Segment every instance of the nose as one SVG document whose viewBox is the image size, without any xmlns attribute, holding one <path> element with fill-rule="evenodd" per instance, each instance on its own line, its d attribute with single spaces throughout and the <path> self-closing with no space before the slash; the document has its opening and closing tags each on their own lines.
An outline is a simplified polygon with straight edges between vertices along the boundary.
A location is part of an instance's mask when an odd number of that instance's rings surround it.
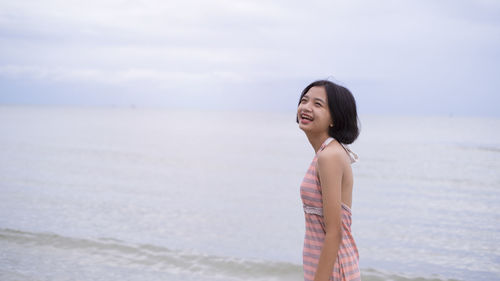
<svg viewBox="0 0 500 281">
<path fill-rule="evenodd" d="M 311 111 L 310 107 L 310 103 L 308 102 L 304 102 L 306 103 L 301 103 L 299 106 L 300 111 L 309 112 Z"/>
</svg>

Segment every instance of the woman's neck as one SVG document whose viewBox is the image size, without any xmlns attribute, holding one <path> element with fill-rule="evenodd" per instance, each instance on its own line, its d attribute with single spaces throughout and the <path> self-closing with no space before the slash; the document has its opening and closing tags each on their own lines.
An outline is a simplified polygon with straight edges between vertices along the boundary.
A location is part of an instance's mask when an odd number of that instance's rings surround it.
<svg viewBox="0 0 500 281">
<path fill-rule="evenodd" d="M 318 152 L 321 146 L 329 136 L 328 134 L 306 134 L 309 141 L 313 148 L 316 154 Z"/>
</svg>

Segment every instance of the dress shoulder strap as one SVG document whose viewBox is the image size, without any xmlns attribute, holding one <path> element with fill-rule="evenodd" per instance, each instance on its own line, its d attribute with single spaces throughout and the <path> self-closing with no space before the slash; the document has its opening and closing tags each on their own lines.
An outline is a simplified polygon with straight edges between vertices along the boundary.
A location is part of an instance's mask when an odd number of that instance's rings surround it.
<svg viewBox="0 0 500 281">
<path fill-rule="evenodd" d="M 328 137 L 323 143 L 320 147 L 318 151 L 322 151 L 332 140 L 333 142 L 333 138 L 332 137 Z"/>
<path fill-rule="evenodd" d="M 359 158 L 358 155 L 351 150 L 348 145 L 347 145 L 340 143 L 346 151 L 350 158 L 351 162 L 351 164 L 357 162 Z"/>
<path fill-rule="evenodd" d="M 350 158 L 351 164 L 357 162 L 359 158 L 358 155 L 351 150 L 348 145 L 344 144 L 339 142 L 342 146 Z M 334 138 L 330 137 L 328 137 L 323 143 L 320 147 L 319 151 L 322 151 L 330 142 L 334 140 Z"/>
</svg>

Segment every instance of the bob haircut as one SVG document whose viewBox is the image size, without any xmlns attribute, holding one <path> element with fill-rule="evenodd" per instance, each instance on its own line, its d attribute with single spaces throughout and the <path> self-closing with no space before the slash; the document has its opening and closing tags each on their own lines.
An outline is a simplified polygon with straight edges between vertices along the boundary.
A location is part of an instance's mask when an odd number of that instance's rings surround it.
<svg viewBox="0 0 500 281">
<path fill-rule="evenodd" d="M 312 87 L 322 87 L 325 89 L 328 101 L 328 105 L 333 122 L 333 127 L 329 128 L 328 134 L 339 142 L 345 144 L 350 144 L 354 142 L 359 135 L 358 123 L 358 119 L 355 100 L 351 92 L 346 88 L 327 80 L 319 80 L 311 83 L 303 90 L 299 99 L 299 106 L 302 98 Z M 298 124 L 298 115 L 296 121 Z"/>
</svg>

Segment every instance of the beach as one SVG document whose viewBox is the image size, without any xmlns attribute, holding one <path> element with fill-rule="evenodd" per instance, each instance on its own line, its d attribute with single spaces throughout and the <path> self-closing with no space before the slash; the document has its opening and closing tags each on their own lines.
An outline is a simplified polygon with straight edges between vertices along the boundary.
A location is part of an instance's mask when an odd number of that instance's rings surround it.
<svg viewBox="0 0 500 281">
<path fill-rule="evenodd" d="M 302 249 L 305 224 L 298 187 L 314 153 L 303 132 L 298 129 L 293 112 L 246 112 L 99 107 L 39 106 L 0 106 L 0 280 L 302 280 Z M 353 234 L 359 249 L 362 280 L 500 280 L 500 118 L 436 116 L 377 116 L 361 115 L 361 136 L 350 148 L 359 155 L 360 161 L 354 164 Z"/>
</svg>

